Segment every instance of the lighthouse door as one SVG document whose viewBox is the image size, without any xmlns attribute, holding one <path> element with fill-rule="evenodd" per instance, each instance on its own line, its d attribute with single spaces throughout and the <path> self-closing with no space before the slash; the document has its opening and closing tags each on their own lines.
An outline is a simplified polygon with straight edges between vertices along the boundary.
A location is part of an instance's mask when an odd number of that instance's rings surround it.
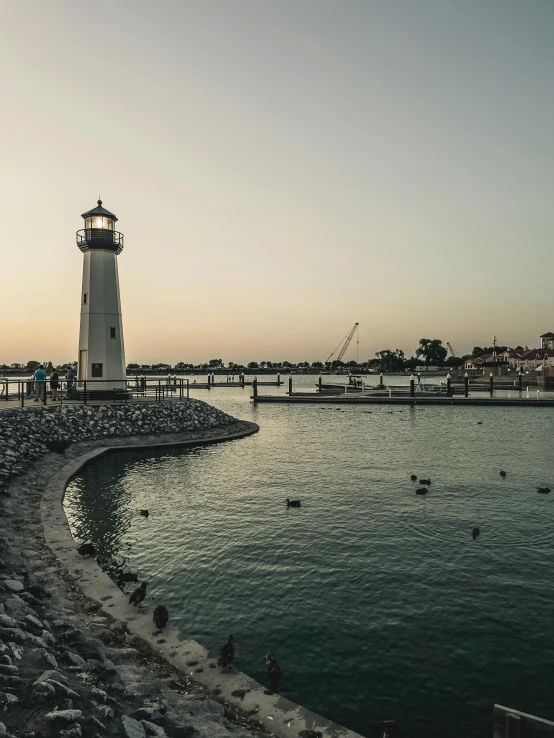
<svg viewBox="0 0 554 738">
<path fill-rule="evenodd" d="M 80 350 L 79 354 L 78 373 L 78 381 L 85 381 L 87 378 L 88 351 L 89 350 Z"/>
</svg>

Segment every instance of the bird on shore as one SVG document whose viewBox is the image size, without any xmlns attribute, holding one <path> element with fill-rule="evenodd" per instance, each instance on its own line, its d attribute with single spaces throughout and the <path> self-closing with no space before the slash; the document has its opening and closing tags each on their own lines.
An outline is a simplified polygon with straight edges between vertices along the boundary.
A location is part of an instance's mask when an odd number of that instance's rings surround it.
<svg viewBox="0 0 554 738">
<path fill-rule="evenodd" d="M 95 546 L 91 543 L 85 543 L 77 548 L 77 552 L 83 557 L 94 557 L 96 554 L 96 550 Z"/>
<path fill-rule="evenodd" d="M 419 482 L 420 484 L 430 486 L 431 484 L 431 480 L 429 479 L 419 479 Z"/>
<path fill-rule="evenodd" d="M 472 531 L 473 540 L 474 540 L 480 535 L 480 531 L 479 527 L 474 527 Z"/>
<path fill-rule="evenodd" d="M 138 607 L 144 600 L 146 595 L 147 582 L 143 582 L 140 587 L 134 590 L 129 599 L 129 604 L 132 604 Z"/>
<path fill-rule="evenodd" d="M 158 630 L 162 630 L 168 625 L 169 616 L 167 608 L 163 605 L 158 605 L 155 609 L 153 615 L 153 621 L 155 625 Z"/>
<path fill-rule="evenodd" d="M 147 509 L 140 509 L 139 512 L 141 516 L 148 518 L 149 514 L 149 510 Z"/>
<path fill-rule="evenodd" d="M 281 675 L 281 671 L 277 660 L 273 658 L 271 654 L 266 654 L 266 673 L 269 678 L 271 683 L 271 688 L 273 692 L 277 691 L 278 687 L 278 682 Z"/>
<path fill-rule="evenodd" d="M 290 500 L 287 498 L 286 500 L 287 508 L 291 507 L 300 508 L 301 506 L 301 501 L 297 500 Z"/>
<path fill-rule="evenodd" d="M 417 475 L 413 474 L 412 474 L 410 478 L 411 478 L 411 480 L 415 482 L 416 480 L 417 482 Z"/>
<path fill-rule="evenodd" d="M 504 478 L 506 477 L 506 471 L 502 470 L 499 472 L 501 477 Z"/>
<path fill-rule="evenodd" d="M 547 494 L 551 492 L 550 488 L 546 487 L 540 487 L 537 489 L 538 493 L 545 494 Z"/>
<path fill-rule="evenodd" d="M 419 495 L 423 495 L 427 494 L 428 490 L 427 488 L 424 487 L 416 489 L 416 494 Z"/>
<path fill-rule="evenodd" d="M 219 653 L 218 661 L 218 665 L 224 668 L 227 667 L 230 672 L 234 656 L 235 649 L 234 644 L 234 635 L 229 635 L 227 643 L 222 646 Z"/>
</svg>

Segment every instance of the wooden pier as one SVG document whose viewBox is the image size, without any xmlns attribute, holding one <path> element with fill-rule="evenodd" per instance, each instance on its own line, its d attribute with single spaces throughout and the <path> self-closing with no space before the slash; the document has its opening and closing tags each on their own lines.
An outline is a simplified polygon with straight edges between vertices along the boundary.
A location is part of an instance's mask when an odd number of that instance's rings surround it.
<svg viewBox="0 0 554 738">
<path fill-rule="evenodd" d="M 349 394 L 322 396 L 317 393 L 294 393 L 290 395 L 254 395 L 250 398 L 256 403 L 273 403 L 292 404 L 307 403 L 311 404 L 358 405 L 399 405 L 422 406 L 437 405 L 460 406 L 476 406 L 543 407 L 554 407 L 554 398 L 548 399 L 539 399 L 528 397 L 518 398 L 496 397 L 470 397 L 426 396 L 422 393 L 415 397 L 409 395 L 388 397 L 380 396 L 364 396 Z"/>
</svg>

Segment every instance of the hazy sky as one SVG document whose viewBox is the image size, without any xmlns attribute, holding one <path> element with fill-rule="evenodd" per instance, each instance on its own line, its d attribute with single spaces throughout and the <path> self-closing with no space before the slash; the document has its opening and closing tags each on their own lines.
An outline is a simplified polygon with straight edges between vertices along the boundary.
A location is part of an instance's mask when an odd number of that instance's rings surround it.
<svg viewBox="0 0 554 738">
<path fill-rule="evenodd" d="M 422 336 L 450 341 L 459 354 L 497 338 L 508 345 L 537 344 L 539 335 L 554 328 L 553 292 L 554 206 L 554 4 L 552 0 L 109 0 L 0 0 L 0 211 L 0 364 L 39 358 L 61 361 L 77 359 L 82 259 L 74 232 L 83 226 L 80 214 L 94 206 L 100 192 L 105 206 L 117 215 L 126 240 L 119 267 L 127 361 L 276 360 L 324 360 L 355 321 L 360 321 L 360 358 L 370 358 L 378 349 L 399 347 L 411 354 Z"/>
</svg>

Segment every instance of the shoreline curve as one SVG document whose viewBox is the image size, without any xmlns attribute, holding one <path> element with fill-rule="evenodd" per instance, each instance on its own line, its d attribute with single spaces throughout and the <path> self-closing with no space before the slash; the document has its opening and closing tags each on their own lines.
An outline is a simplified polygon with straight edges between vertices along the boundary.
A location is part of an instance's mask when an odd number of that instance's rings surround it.
<svg viewBox="0 0 554 738">
<path fill-rule="evenodd" d="M 150 443 L 144 443 L 145 436 L 130 436 L 93 443 L 80 445 L 94 446 L 52 473 L 47 482 L 40 503 L 40 514 L 45 540 L 52 553 L 71 575 L 86 597 L 96 601 L 105 613 L 115 620 L 124 623 L 130 633 L 138 637 L 161 658 L 180 673 L 203 687 L 215 698 L 243 713 L 254 714 L 263 727 L 279 738 L 298 736 L 302 738 L 362 738 L 362 736 L 299 705 L 275 693 L 266 694 L 268 690 L 249 676 L 233 668 L 230 674 L 222 674 L 207 648 L 192 639 L 188 639 L 176 628 L 168 628 L 161 633 L 154 633 L 150 612 L 139 612 L 128 604 L 128 598 L 93 559 L 83 559 L 78 555 L 63 505 L 67 485 L 82 468 L 99 457 L 120 451 L 135 451 L 206 445 L 245 438 L 258 432 L 260 426 L 248 421 L 238 421 L 232 430 L 228 427 L 184 434 L 187 438 L 174 437 L 169 440 L 160 441 L 151 437 Z"/>
</svg>

